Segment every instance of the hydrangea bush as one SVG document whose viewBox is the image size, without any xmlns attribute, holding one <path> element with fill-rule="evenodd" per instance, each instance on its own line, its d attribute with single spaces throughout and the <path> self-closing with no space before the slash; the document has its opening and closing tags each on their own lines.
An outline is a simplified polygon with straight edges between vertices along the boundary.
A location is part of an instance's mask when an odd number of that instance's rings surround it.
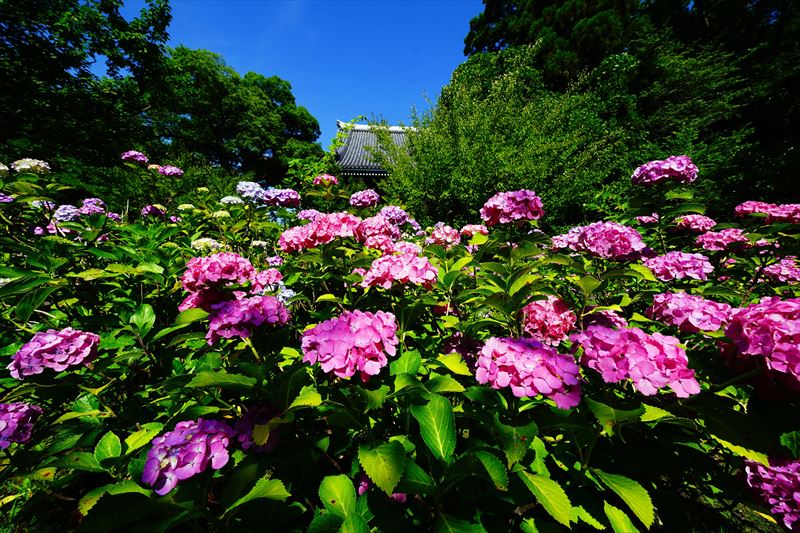
<svg viewBox="0 0 800 533">
<path fill-rule="evenodd" d="M 0 377 L 0 524 L 4 529 L 324 531 L 553 531 L 557 530 L 776 531 L 800 527 L 800 311 L 797 204 L 746 203 L 710 218 L 693 198 L 692 183 L 703 175 L 686 155 L 644 164 L 631 178 L 642 189 L 613 220 L 591 220 L 567 231 L 555 232 L 535 191 L 498 191 L 461 231 L 443 222 L 423 230 L 401 204 L 327 174 L 309 181 L 307 189 L 267 189 L 255 182 L 238 183 L 236 197 L 211 198 L 207 189 L 197 189 L 191 204 L 134 206 L 120 215 L 108 212 L 101 198 L 67 202 L 75 196 L 50 179 L 48 163 L 25 158 L 1 168 L 0 345 L 6 374 Z M 128 150 L 120 163 L 160 179 L 181 179 L 171 166 L 148 167 L 147 155 Z"/>
</svg>

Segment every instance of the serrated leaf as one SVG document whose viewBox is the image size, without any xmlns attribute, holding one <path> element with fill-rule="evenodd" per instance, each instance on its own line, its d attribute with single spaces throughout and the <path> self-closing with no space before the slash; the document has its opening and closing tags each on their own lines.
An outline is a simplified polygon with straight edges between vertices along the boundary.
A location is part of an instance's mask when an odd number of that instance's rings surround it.
<svg viewBox="0 0 800 533">
<path fill-rule="evenodd" d="M 602 283 L 602 281 L 595 278 L 587 275 L 575 281 L 574 283 L 579 286 L 585 295 L 591 295 Z"/>
<path fill-rule="evenodd" d="M 405 492 L 413 492 L 421 494 L 431 494 L 435 489 L 435 484 L 433 479 L 418 465 L 410 459 L 407 459 L 406 464 L 405 471 L 400 483 Z"/>
<path fill-rule="evenodd" d="M 634 525 L 630 518 L 621 510 L 606 502 L 604 502 L 604 511 L 615 533 L 640 533 Z"/>
<path fill-rule="evenodd" d="M 301 407 L 314 407 L 319 406 L 322 402 L 322 398 L 313 385 L 306 385 L 301 390 L 298 395 L 289 406 L 289 409 Z"/>
<path fill-rule="evenodd" d="M 648 529 L 652 526 L 655 518 L 655 510 L 648 492 L 636 481 L 621 475 L 611 474 L 598 470 L 593 471 L 602 482 L 622 499 Z"/>
<path fill-rule="evenodd" d="M 307 528 L 306 533 L 337 533 L 343 522 L 342 518 L 328 512 L 322 512 L 324 513 L 317 514 Z"/>
<path fill-rule="evenodd" d="M 489 451 L 477 451 L 474 454 L 483 466 L 497 489 L 503 491 L 508 490 L 508 476 L 506 468 L 502 461 Z"/>
<path fill-rule="evenodd" d="M 581 521 L 585 523 L 598 530 L 606 530 L 605 526 L 597 520 L 590 514 L 581 506 L 573 507 L 572 521 L 575 522 Z"/>
<path fill-rule="evenodd" d="M 404 473 L 406 458 L 404 447 L 398 442 L 388 442 L 373 448 L 366 445 L 358 446 L 358 460 L 365 472 L 374 483 L 390 497 Z"/>
<path fill-rule="evenodd" d="M 428 380 L 425 385 L 428 390 L 433 393 L 444 393 L 451 392 L 455 393 L 464 392 L 465 388 L 459 382 L 449 375 L 434 375 L 434 377 Z"/>
<path fill-rule="evenodd" d="M 340 518 L 345 519 L 355 512 L 356 502 L 356 496 L 354 487 L 352 482 L 346 475 L 339 475 L 337 476 L 328 476 L 323 479 L 319 488 L 319 495 L 320 499 L 327 510 Z"/>
<path fill-rule="evenodd" d="M 130 318 L 130 323 L 134 325 L 140 337 L 145 337 L 152 328 L 155 322 L 156 318 L 155 312 L 150 304 L 144 303 L 137 310 Z"/>
<path fill-rule="evenodd" d="M 421 363 L 421 356 L 418 350 L 404 351 L 399 358 L 390 363 L 390 375 L 408 374 L 415 375 L 419 370 Z"/>
<path fill-rule="evenodd" d="M 147 423 L 142 426 L 142 428 L 128 436 L 125 440 L 126 450 L 126 454 L 142 447 L 151 442 L 159 433 L 163 429 L 163 424 L 159 423 Z"/>
<path fill-rule="evenodd" d="M 448 462 L 454 452 L 456 443 L 455 420 L 450 402 L 444 397 L 433 394 L 425 405 L 413 405 L 410 409 L 411 413 L 419 424 L 422 439 L 437 459 Z"/>
<path fill-rule="evenodd" d="M 197 373 L 193 378 L 186 386 L 192 388 L 217 387 L 227 389 L 249 392 L 256 383 L 254 378 L 238 374 L 232 374 L 222 371 L 218 372 L 208 371 Z"/>
<path fill-rule="evenodd" d="M 712 434 L 711 436 L 725 448 L 739 456 L 762 464 L 769 467 L 769 461 L 767 455 L 761 452 L 755 451 L 732 443 L 722 439 Z"/>
<path fill-rule="evenodd" d="M 644 412 L 640 419 L 643 422 L 651 422 L 659 420 L 663 418 L 670 417 L 674 417 L 674 415 L 668 411 L 651 405 L 643 404 Z"/>
<path fill-rule="evenodd" d="M 315 302 L 317 303 L 324 302 L 328 302 L 341 303 L 342 299 L 332 294 L 323 294 L 317 298 Z"/>
<path fill-rule="evenodd" d="M 450 371 L 457 375 L 471 376 L 472 374 L 460 354 L 453 352 L 454 353 L 440 355 L 437 359 L 440 362 Z"/>
<path fill-rule="evenodd" d="M 625 422 L 639 420 L 641 416 L 645 411 L 644 406 L 634 410 L 623 410 L 615 409 L 605 404 L 598 402 L 586 397 L 585 400 L 589 408 L 603 427 L 605 432 L 610 435 L 613 435 L 614 427 L 619 425 Z"/>
<path fill-rule="evenodd" d="M 633 263 L 628 265 L 628 268 L 642 275 L 643 279 L 650 281 L 657 281 L 657 280 L 653 273 L 647 266 L 641 264 Z"/>
<path fill-rule="evenodd" d="M 207 317 L 209 313 L 199 308 L 192 308 L 184 311 L 180 313 L 177 317 L 175 321 L 175 325 L 179 325 L 188 324 L 201 320 Z"/>
<path fill-rule="evenodd" d="M 113 495 L 127 493 L 139 493 L 150 497 L 152 491 L 141 487 L 135 482 L 131 480 L 126 480 L 115 484 L 111 484 L 95 488 L 86 493 L 78 502 L 78 509 L 82 516 L 86 516 L 91 509 L 105 494 L 109 494 Z"/>
<path fill-rule="evenodd" d="M 538 428 L 534 422 L 532 422 L 524 426 L 512 426 L 504 424 L 500 422 L 499 415 L 495 413 L 494 420 L 494 424 L 503 446 L 503 450 L 506 456 L 508 466 L 510 467 L 522 459 L 538 432 Z"/>
<path fill-rule="evenodd" d="M 339 533 L 369 533 L 370 529 L 364 518 L 358 514 L 351 514 L 342 524 L 339 530 Z"/>
<path fill-rule="evenodd" d="M 121 455 L 122 448 L 120 439 L 117 435 L 109 431 L 100 439 L 95 448 L 94 455 L 98 462 L 108 458 L 117 457 Z"/>
<path fill-rule="evenodd" d="M 248 493 L 237 500 L 226 510 L 226 514 L 239 506 L 256 499 L 267 499 L 277 501 L 284 501 L 291 495 L 286 489 L 282 481 L 275 479 L 262 479 L 257 481 L 252 489 Z"/>
<path fill-rule="evenodd" d="M 569 499 L 561 486 L 557 482 L 552 479 L 522 471 L 517 474 L 523 482 L 533 494 L 546 511 L 557 521 L 565 526 L 569 526 L 572 511 L 572 507 Z"/>
<path fill-rule="evenodd" d="M 61 466 L 77 470 L 81 470 L 91 472 L 106 472 L 106 469 L 101 466 L 94 454 L 86 452 L 73 452 L 68 454 L 57 462 Z"/>
</svg>

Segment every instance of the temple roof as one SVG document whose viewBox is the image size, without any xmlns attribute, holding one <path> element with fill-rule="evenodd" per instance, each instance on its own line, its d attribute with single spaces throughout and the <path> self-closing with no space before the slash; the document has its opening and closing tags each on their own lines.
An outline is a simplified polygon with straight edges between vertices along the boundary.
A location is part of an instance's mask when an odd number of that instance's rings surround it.
<svg viewBox="0 0 800 533">
<path fill-rule="evenodd" d="M 388 172 L 374 161 L 373 155 L 368 148 L 377 146 L 377 136 L 372 125 L 348 124 L 337 120 L 337 126 L 340 130 L 350 128 L 345 144 L 338 148 L 336 154 L 336 159 L 342 170 L 342 175 L 379 176 L 385 176 Z M 392 141 L 396 146 L 403 147 L 406 141 L 405 134 L 410 128 L 395 126 L 386 127 L 382 129 L 387 129 Z"/>
</svg>

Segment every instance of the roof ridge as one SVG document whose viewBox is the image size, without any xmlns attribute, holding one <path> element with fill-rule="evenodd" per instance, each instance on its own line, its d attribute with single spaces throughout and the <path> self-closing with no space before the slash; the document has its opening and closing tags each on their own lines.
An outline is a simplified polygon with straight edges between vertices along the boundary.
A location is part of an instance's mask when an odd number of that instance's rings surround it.
<svg viewBox="0 0 800 533">
<path fill-rule="evenodd" d="M 339 130 L 347 128 L 356 131 L 372 131 L 373 129 L 386 128 L 389 132 L 396 133 L 404 133 L 407 131 L 417 131 L 417 128 L 406 126 L 386 126 L 366 124 L 361 124 L 349 123 L 337 120 L 337 126 Z"/>
</svg>

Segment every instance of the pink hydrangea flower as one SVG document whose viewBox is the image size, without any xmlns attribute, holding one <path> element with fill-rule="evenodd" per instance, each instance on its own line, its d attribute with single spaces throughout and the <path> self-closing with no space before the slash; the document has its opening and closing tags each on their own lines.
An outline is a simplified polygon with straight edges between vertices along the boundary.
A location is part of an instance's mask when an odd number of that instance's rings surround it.
<svg viewBox="0 0 800 533">
<path fill-rule="evenodd" d="M 428 244 L 434 244 L 442 246 L 447 249 L 451 248 L 460 242 L 460 236 L 459 231 L 439 221 L 434 227 L 430 236 L 426 238 L 425 243 Z"/>
<path fill-rule="evenodd" d="M 181 278 L 183 287 L 187 292 L 196 292 L 211 289 L 218 289 L 233 285 L 243 285 L 251 281 L 256 272 L 249 260 L 235 253 L 229 252 L 222 252 L 208 256 L 191 258 L 187 263 L 186 270 Z"/>
<path fill-rule="evenodd" d="M 415 243 L 407 241 L 398 241 L 394 243 L 394 252 L 400 254 L 409 254 L 418 255 L 422 252 L 422 248 Z"/>
<path fill-rule="evenodd" d="M 146 155 L 141 152 L 133 150 L 129 150 L 121 154 L 121 159 L 126 162 L 130 162 L 144 165 L 148 163 L 148 159 Z"/>
<path fill-rule="evenodd" d="M 800 381 L 800 298 L 782 300 L 777 297 L 765 297 L 760 302 L 734 312 L 731 320 L 724 333 L 733 341 L 741 354 L 764 357 L 768 368 L 791 375 Z"/>
<path fill-rule="evenodd" d="M 281 235 L 278 243 L 282 252 L 293 252 L 316 247 L 332 242 L 336 238 L 353 237 L 355 230 L 361 222 L 361 218 L 345 213 L 329 213 L 318 215 L 308 224 L 287 229 Z"/>
<path fill-rule="evenodd" d="M 11 362 L 7 367 L 13 377 L 22 380 L 24 377 L 42 373 L 45 368 L 50 368 L 59 372 L 78 365 L 88 366 L 96 356 L 100 337 L 96 334 L 77 330 L 69 327 L 61 330 L 50 329 L 44 332 L 38 332 L 12 356 Z"/>
<path fill-rule="evenodd" d="M 776 263 L 768 266 L 763 269 L 763 275 L 768 279 L 772 281 L 792 284 L 800 282 L 800 269 L 797 265 L 797 258 L 794 256 L 787 256 Z"/>
<path fill-rule="evenodd" d="M 663 281 L 670 281 L 676 279 L 682 279 L 687 277 L 703 281 L 707 279 L 707 275 L 711 273 L 714 269 L 707 257 L 698 253 L 687 253 L 679 251 L 672 251 L 660 256 L 643 259 L 643 263 L 650 269 L 657 278 Z"/>
<path fill-rule="evenodd" d="M 636 216 L 635 218 L 638 223 L 644 225 L 654 224 L 659 222 L 660 218 L 659 214 L 654 212 L 650 215 Z"/>
<path fill-rule="evenodd" d="M 40 407 L 20 402 L 15 403 L 0 403 L 0 450 L 6 449 L 13 443 L 24 444 L 30 440 L 34 424 L 42 411 Z"/>
<path fill-rule="evenodd" d="M 400 226 L 409 221 L 409 216 L 407 212 L 398 206 L 393 205 L 389 205 L 384 207 L 379 211 L 379 215 L 385 218 L 395 225 Z"/>
<path fill-rule="evenodd" d="M 420 285 L 430 290 L 436 282 L 438 275 L 438 269 L 432 265 L 426 257 L 419 257 L 414 254 L 403 254 L 401 255 L 386 255 L 373 261 L 369 271 L 367 271 L 361 284 L 362 287 L 378 286 L 388 289 L 395 283 Z"/>
<path fill-rule="evenodd" d="M 364 243 L 367 248 L 380 251 L 384 254 L 391 254 L 395 252 L 394 242 L 391 238 L 385 235 L 375 235 L 367 238 Z"/>
<path fill-rule="evenodd" d="M 498 224 L 521 223 L 527 220 L 538 220 L 544 215 L 543 205 L 540 197 L 531 190 L 517 190 L 519 191 L 500 192 L 491 197 L 480 210 L 480 215 L 488 227 Z"/>
<path fill-rule="evenodd" d="M 716 226 L 716 221 L 706 216 L 698 214 L 689 214 L 676 218 L 674 221 L 678 229 L 687 230 L 692 232 L 701 233 L 709 231 Z"/>
<path fill-rule="evenodd" d="M 229 460 L 228 445 L 235 432 L 228 425 L 221 421 L 207 420 L 201 418 L 194 421 L 185 421 L 177 423 L 174 430 L 155 438 L 147 455 L 142 477 L 142 482 L 154 488 L 156 494 L 163 496 L 176 487 L 178 483 L 204 471 L 210 466 L 213 470 L 218 470 L 225 466 Z"/>
<path fill-rule="evenodd" d="M 605 383 L 616 383 L 630 378 L 637 391 L 644 395 L 649 396 L 656 394 L 658 390 L 669 386 L 678 397 L 687 397 L 700 392 L 700 386 L 694 376 L 694 371 L 688 367 L 688 359 L 677 338 L 656 333 L 649 335 L 638 328 L 615 329 L 594 325 L 581 332 L 571 335 L 571 340 L 583 348 L 582 364 L 600 373 Z"/>
<path fill-rule="evenodd" d="M 771 465 L 767 466 L 757 462 L 747 460 L 745 464 L 747 483 L 750 487 L 756 490 L 760 497 L 770 508 L 770 512 L 781 520 L 789 531 L 797 531 L 800 518 L 800 461 L 774 461 L 770 461 Z"/>
<path fill-rule="evenodd" d="M 306 209 L 299 211 L 296 215 L 298 219 L 303 220 L 313 221 L 315 218 L 321 214 L 321 212 L 315 209 Z"/>
<path fill-rule="evenodd" d="M 351 196 L 349 201 L 351 206 L 361 208 L 376 206 L 380 200 L 380 195 L 372 189 L 366 189 L 355 193 Z"/>
<path fill-rule="evenodd" d="M 687 155 L 671 156 L 664 160 L 651 161 L 637 168 L 630 177 L 633 184 L 646 185 L 650 185 L 669 180 L 681 183 L 691 183 L 695 181 L 698 173 L 698 169 Z"/>
<path fill-rule="evenodd" d="M 628 321 L 617 312 L 613 310 L 605 309 L 606 310 L 592 311 L 583 317 L 583 322 L 586 328 L 592 325 L 598 325 L 613 329 L 619 329 L 628 327 Z"/>
<path fill-rule="evenodd" d="M 377 375 L 388 362 L 387 356 L 395 356 L 398 340 L 396 335 L 397 325 L 394 314 L 381 311 L 375 313 L 356 311 L 344 311 L 341 316 L 323 322 L 314 327 L 303 332 L 302 339 L 302 349 L 304 353 L 304 361 L 313 364 L 319 363 L 325 373 L 332 373 L 341 378 L 350 378 L 357 372 L 361 373 L 362 380 L 366 381 L 370 376 Z"/>
<path fill-rule="evenodd" d="M 614 260 L 624 260 L 636 258 L 646 247 L 641 235 L 633 228 L 613 222 L 596 222 L 586 226 L 579 226 L 571 229 L 567 234 L 552 237 L 553 246 L 557 248 L 568 248 L 575 251 L 586 251 L 598 257 Z"/>
<path fill-rule="evenodd" d="M 254 274 L 252 280 L 252 289 L 254 293 L 262 293 L 266 290 L 268 290 L 282 280 L 283 276 L 281 272 L 274 268 L 270 268 L 265 270 L 259 271 Z"/>
<path fill-rule="evenodd" d="M 575 327 L 576 317 L 563 300 L 548 294 L 546 299 L 533 301 L 526 305 L 522 310 L 523 317 L 522 324 L 524 331 L 533 338 L 546 344 L 557 345 L 567 337 L 567 333 Z"/>
<path fill-rule="evenodd" d="M 516 397 L 533 397 L 542 395 L 553 400 L 560 409 L 568 409 L 580 404 L 579 368 L 572 356 L 557 353 L 555 349 L 532 339 L 523 338 L 519 339 L 492 337 L 486 341 L 477 360 L 476 379 L 481 384 L 489 384 L 495 389 L 509 387 Z"/>
<path fill-rule="evenodd" d="M 177 167 L 169 165 L 159 166 L 158 170 L 159 174 L 169 177 L 179 177 L 183 176 L 184 172 L 183 170 Z"/>
<path fill-rule="evenodd" d="M 365 219 L 359 223 L 354 232 L 355 238 L 360 242 L 364 242 L 370 237 L 381 235 L 388 237 L 393 240 L 400 238 L 401 233 L 399 228 L 384 217 L 380 215 L 376 215 Z"/>
<path fill-rule="evenodd" d="M 278 327 L 288 323 L 290 316 L 286 307 L 279 299 L 273 296 L 255 296 L 246 298 L 227 300 L 211 306 L 212 310 L 209 317 L 209 329 L 206 336 L 208 344 L 212 345 L 222 338 L 230 339 L 234 337 L 245 338 L 251 337 L 255 329 L 265 324 L 274 327 Z"/>
<path fill-rule="evenodd" d="M 716 331 L 724 327 L 730 318 L 732 309 L 730 305 L 709 300 L 683 292 L 658 294 L 653 296 L 653 305 L 645 311 L 646 316 L 688 332 L 711 331 Z"/>
<path fill-rule="evenodd" d="M 462 227 L 460 231 L 461 235 L 464 236 L 471 237 L 477 234 L 488 236 L 489 232 L 488 228 L 484 225 L 474 224 L 470 224 Z"/>
<path fill-rule="evenodd" d="M 317 175 L 313 180 L 313 185 L 317 186 L 318 185 L 328 186 L 333 185 L 338 185 L 339 183 L 338 179 L 335 176 L 328 174 Z"/>
<path fill-rule="evenodd" d="M 697 236 L 696 243 L 703 248 L 710 251 L 721 251 L 726 249 L 730 246 L 737 243 L 749 243 L 750 241 L 742 230 L 738 228 L 727 228 L 716 232 L 710 231 Z"/>
<path fill-rule="evenodd" d="M 748 215 L 757 214 L 767 215 L 765 221 L 767 223 L 781 222 L 800 223 L 800 204 L 775 204 L 758 201 L 747 201 L 735 207 L 734 212 L 736 216 L 741 217 Z"/>
</svg>

